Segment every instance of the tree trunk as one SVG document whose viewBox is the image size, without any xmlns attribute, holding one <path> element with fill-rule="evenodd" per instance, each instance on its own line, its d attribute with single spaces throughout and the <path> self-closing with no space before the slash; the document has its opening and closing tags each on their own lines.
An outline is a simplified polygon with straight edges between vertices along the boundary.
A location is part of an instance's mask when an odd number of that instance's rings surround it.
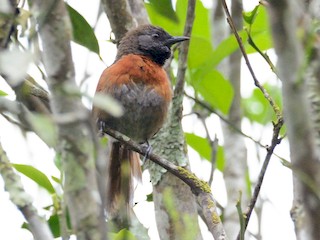
<svg viewBox="0 0 320 240">
<path fill-rule="evenodd" d="M 153 186 L 153 195 L 155 207 L 155 213 L 160 239 L 202 239 L 198 223 L 198 217 L 195 199 L 189 187 L 179 179 L 167 172 L 162 168 L 154 164 L 148 163 Z M 171 161 L 178 166 L 189 168 L 189 163 L 186 154 L 186 145 L 180 120 L 181 120 L 182 108 L 176 105 L 174 99 L 173 106 L 167 123 L 158 133 L 152 144 L 156 153 Z M 172 205 L 168 203 L 172 198 Z M 190 222 L 193 229 L 188 229 L 190 226 Z M 182 96 L 177 97 L 182 98 Z"/>
</svg>

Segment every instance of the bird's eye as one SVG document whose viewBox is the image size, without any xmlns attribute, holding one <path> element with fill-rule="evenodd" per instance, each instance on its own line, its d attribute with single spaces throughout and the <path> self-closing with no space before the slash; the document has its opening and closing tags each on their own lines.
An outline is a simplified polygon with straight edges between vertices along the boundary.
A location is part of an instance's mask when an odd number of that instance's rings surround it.
<svg viewBox="0 0 320 240">
<path fill-rule="evenodd" d="M 152 34 L 152 38 L 155 39 L 159 38 L 159 34 Z"/>
</svg>

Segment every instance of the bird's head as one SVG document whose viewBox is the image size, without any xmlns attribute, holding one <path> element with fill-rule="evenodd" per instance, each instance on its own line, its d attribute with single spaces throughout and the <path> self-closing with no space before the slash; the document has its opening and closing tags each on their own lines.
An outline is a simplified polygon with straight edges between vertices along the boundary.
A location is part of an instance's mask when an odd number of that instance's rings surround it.
<svg viewBox="0 0 320 240">
<path fill-rule="evenodd" d="M 160 65 L 163 65 L 167 59 L 171 56 L 171 46 L 176 43 L 190 39 L 188 37 L 180 36 L 176 37 L 172 36 L 161 28 L 156 26 L 148 25 L 143 25 L 128 32 L 122 39 L 119 44 L 118 49 L 117 59 L 119 59 L 123 56 L 129 54 L 138 54 L 147 56 Z"/>
</svg>

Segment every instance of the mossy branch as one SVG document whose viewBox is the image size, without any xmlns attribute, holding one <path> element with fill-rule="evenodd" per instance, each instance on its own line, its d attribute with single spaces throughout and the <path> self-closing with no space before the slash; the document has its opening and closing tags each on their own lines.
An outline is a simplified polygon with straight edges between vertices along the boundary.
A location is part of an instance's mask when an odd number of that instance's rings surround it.
<svg viewBox="0 0 320 240">
<path fill-rule="evenodd" d="M 225 232 L 218 213 L 217 212 L 216 204 L 211 192 L 210 186 L 204 181 L 200 179 L 193 173 L 182 167 L 177 166 L 169 161 L 153 153 L 147 154 L 147 149 L 144 145 L 140 145 L 132 140 L 128 137 L 116 131 L 109 129 L 104 129 L 104 132 L 101 134 L 107 134 L 112 137 L 124 144 L 128 146 L 134 151 L 140 154 L 145 156 L 153 162 L 159 165 L 164 168 L 169 172 L 180 179 L 188 185 L 193 193 L 197 199 L 199 205 L 202 209 L 205 219 L 210 231 L 215 239 L 227 239 Z"/>
</svg>

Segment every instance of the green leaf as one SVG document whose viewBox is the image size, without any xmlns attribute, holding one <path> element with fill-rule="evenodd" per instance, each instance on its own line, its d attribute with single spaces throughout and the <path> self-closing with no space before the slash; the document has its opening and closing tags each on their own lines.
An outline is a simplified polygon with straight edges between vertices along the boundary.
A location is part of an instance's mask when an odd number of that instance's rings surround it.
<svg viewBox="0 0 320 240">
<path fill-rule="evenodd" d="M 251 172 L 247 171 L 245 176 L 246 190 L 248 196 L 252 196 L 252 188 L 251 190 L 252 186 L 252 183 L 250 177 L 250 173 Z"/>
<path fill-rule="evenodd" d="M 191 38 L 190 43 L 188 62 L 188 68 L 197 68 L 201 66 L 209 60 L 213 55 L 212 38 L 211 40 L 210 23 L 209 10 L 203 6 L 203 2 L 197 0 L 196 5 L 195 13 L 196 17 L 193 26 Z M 178 17 L 179 15 L 184 22 L 186 16 L 187 2 L 188 1 L 180 0 L 177 3 L 177 7 Z"/>
<path fill-rule="evenodd" d="M 196 135 L 192 133 L 185 133 L 185 135 L 188 145 L 194 149 L 196 151 L 197 151 L 200 156 L 201 157 L 209 161 L 211 161 L 211 147 L 207 139 Z M 216 161 L 216 168 L 222 172 L 223 172 L 225 164 L 224 155 L 224 150 L 222 146 L 218 146 L 217 150 Z"/>
<path fill-rule="evenodd" d="M 239 46 L 234 35 L 230 34 L 227 38 L 220 43 L 215 49 L 211 50 L 210 51 L 206 45 L 205 46 L 206 50 L 207 48 L 207 53 L 203 54 L 202 60 L 201 67 L 198 68 L 204 73 L 212 71 L 221 61 L 239 49 Z M 239 35 L 244 43 L 246 43 L 248 37 L 247 36 L 246 32 L 242 30 L 238 32 Z M 196 51 L 201 51 L 202 45 L 205 43 L 197 43 L 199 44 L 194 44 L 195 48 L 194 50 L 190 50 L 192 54 L 192 51 L 198 52 Z M 192 57 L 194 56 L 192 55 L 189 56 L 189 62 Z M 193 40 L 194 39 L 191 39 L 191 45 Z M 211 39 L 206 41 L 211 42 Z M 201 48 L 198 47 L 201 46 Z"/>
<path fill-rule="evenodd" d="M 214 56 L 214 52 L 212 46 L 211 41 L 204 38 L 203 37 L 193 36 L 190 41 L 189 55 L 188 60 L 188 67 L 192 69 L 201 68 L 208 62 L 211 60 L 212 56 Z"/>
<path fill-rule="evenodd" d="M 25 229 L 30 231 L 30 233 L 32 233 L 30 229 L 29 224 L 27 222 L 23 222 L 23 224 L 21 226 L 22 229 Z"/>
<path fill-rule="evenodd" d="M 60 223 L 60 219 L 62 216 L 57 215 L 59 214 L 53 214 L 55 215 L 51 215 L 47 222 L 54 237 L 54 238 L 58 238 L 61 237 Z M 63 226 L 65 227 L 69 230 L 71 231 L 71 224 L 69 211 L 67 209 L 66 216 L 66 222 L 67 226 Z"/>
<path fill-rule="evenodd" d="M 47 190 L 49 193 L 54 194 L 55 192 L 55 190 L 53 186 L 46 175 L 42 172 L 32 166 L 28 165 L 20 164 L 13 164 L 13 166 L 16 170 L 29 178 L 35 182 L 40 186 Z"/>
<path fill-rule="evenodd" d="M 52 233 L 55 239 L 56 238 L 57 238 L 61 236 L 60 227 L 60 223 L 59 218 L 57 214 L 53 215 L 52 214 L 48 220 L 48 224 Z"/>
<path fill-rule="evenodd" d="M 32 127 L 34 131 L 48 146 L 52 147 L 56 146 L 57 141 L 58 137 L 58 132 L 57 127 L 53 121 L 49 116 L 41 114 L 37 114 L 35 113 L 30 115 L 30 120 Z"/>
<path fill-rule="evenodd" d="M 98 54 L 100 53 L 99 46 L 98 42 L 93 30 L 89 24 L 81 14 L 79 13 L 69 5 L 67 3 L 67 9 L 69 13 L 70 18 L 73 30 L 73 41 L 81 45 Z"/>
<path fill-rule="evenodd" d="M 181 35 L 183 31 L 183 25 L 180 17 L 176 15 L 177 17 L 177 21 L 173 21 L 173 20 L 161 14 L 153 5 L 149 3 L 145 3 L 145 6 L 148 13 L 148 15 L 152 24 L 163 28 L 168 32 L 173 35 Z"/>
<path fill-rule="evenodd" d="M 264 125 L 271 122 L 271 121 L 275 119 L 274 111 L 259 89 L 255 88 L 257 89 L 254 89 L 250 97 L 247 98 L 242 100 L 243 110 L 244 108 L 244 114 L 249 120 L 253 122 L 257 122 L 263 125 Z M 278 106 L 282 105 L 281 91 L 279 87 L 273 85 L 265 84 L 264 83 L 264 87 L 273 99 L 276 102 Z"/>
<path fill-rule="evenodd" d="M 216 168 L 222 172 L 224 171 L 225 165 L 224 147 L 220 146 L 218 146 L 216 160 Z"/>
<path fill-rule="evenodd" d="M 153 202 L 153 193 L 151 193 L 145 196 L 147 197 L 146 201 L 149 202 Z"/>
<path fill-rule="evenodd" d="M 149 5 L 158 13 L 164 17 L 170 19 L 171 21 L 178 22 L 178 18 L 175 11 L 174 11 L 171 0 L 160 0 L 162 1 L 156 0 L 149 0 Z"/>
<path fill-rule="evenodd" d="M 211 159 L 211 147 L 207 139 L 196 135 L 192 133 L 185 133 L 185 135 L 188 145 L 198 152 L 199 155 L 203 158 L 208 160 L 209 162 Z"/>
<path fill-rule="evenodd" d="M 265 7 L 257 6 L 253 11 L 248 13 L 244 13 L 245 16 L 247 14 L 251 16 L 251 18 L 248 22 L 245 19 L 245 28 L 249 29 L 249 33 L 253 41 L 260 51 L 266 50 L 272 48 L 273 46 L 272 38 L 271 36 L 269 24 L 268 15 Z M 246 51 L 248 54 L 258 52 L 252 47 L 251 47 L 249 43 L 245 39 L 244 43 Z M 246 39 L 248 39 L 247 36 Z"/>
<path fill-rule="evenodd" d="M 126 229 L 123 229 L 121 230 L 117 233 L 111 233 L 109 234 L 109 238 L 113 240 L 137 240 L 137 239 L 131 232 Z"/>
<path fill-rule="evenodd" d="M 250 97 L 243 100 L 244 114 L 249 120 L 253 122 L 257 122 L 264 125 L 269 122 L 270 122 L 271 118 L 270 114 L 272 114 L 272 112 L 268 109 L 270 108 L 268 102 L 267 102 L 262 94 L 259 89 L 254 89 Z"/>
<path fill-rule="evenodd" d="M 215 108 L 220 110 L 223 114 L 228 114 L 229 109 L 233 98 L 233 90 L 231 85 L 219 72 L 215 70 L 211 70 L 211 71 L 203 75 L 201 72 L 193 74 L 192 79 L 191 85 L 194 87 L 195 91 L 201 94 L 205 101 Z"/>
<path fill-rule="evenodd" d="M 243 19 L 246 20 L 244 21 L 250 25 L 252 25 L 257 15 L 258 9 L 259 9 L 259 5 L 257 5 L 252 11 L 248 12 L 243 12 Z"/>
<path fill-rule="evenodd" d="M 6 96 L 9 95 L 5 92 L 1 90 L 0 91 L 0 96 Z"/>
<path fill-rule="evenodd" d="M 195 16 L 196 16 L 193 24 L 192 33 L 192 37 L 200 37 L 211 42 L 211 33 L 210 28 L 211 30 L 210 21 L 210 13 L 209 9 L 205 8 L 202 2 L 203 1 L 197 0 L 196 3 Z M 177 10 L 178 14 L 181 18 L 183 23 L 184 23 L 188 6 L 188 1 L 182 0 L 178 0 L 177 3 Z"/>
<path fill-rule="evenodd" d="M 61 153 L 56 153 L 54 160 L 55 165 L 61 172 L 62 168 L 62 158 Z"/>
<path fill-rule="evenodd" d="M 173 20 L 173 17 L 168 18 L 165 14 L 160 13 L 159 8 L 155 6 L 155 2 L 160 5 L 164 5 L 168 0 L 151 0 L 153 1 L 146 2 L 145 5 L 149 17 L 152 24 L 159 26 L 163 28 L 171 34 L 174 35 L 182 35 L 184 28 L 184 24 L 186 16 L 188 2 L 184 0 L 177 0 L 175 10 L 176 8 L 175 15 L 177 20 Z M 194 25 L 192 33 L 192 37 L 199 37 L 204 39 L 209 40 L 210 36 L 210 30 L 209 23 L 210 25 L 209 14 L 209 10 L 205 8 L 200 0 L 197 0 L 196 5 L 195 13 L 197 17 L 195 18 Z M 168 4 L 167 9 L 169 12 L 168 8 L 170 8 Z"/>
<path fill-rule="evenodd" d="M 253 34 L 264 31 L 268 31 L 269 29 L 269 24 L 268 15 L 267 11 L 265 7 L 259 7 L 255 13 L 254 13 L 255 15 L 252 20 L 253 20 L 250 27 L 251 29 L 251 33 Z"/>
<path fill-rule="evenodd" d="M 51 179 L 55 182 L 61 185 L 62 185 L 62 183 L 61 179 L 54 176 L 51 176 Z"/>
<path fill-rule="evenodd" d="M 264 32 L 256 33 L 251 35 L 253 41 L 260 51 L 264 51 L 272 48 L 273 46 L 273 44 L 271 36 L 269 31 L 262 31 Z M 244 46 L 247 54 L 255 53 L 258 51 L 252 47 L 247 41 Z"/>
</svg>

